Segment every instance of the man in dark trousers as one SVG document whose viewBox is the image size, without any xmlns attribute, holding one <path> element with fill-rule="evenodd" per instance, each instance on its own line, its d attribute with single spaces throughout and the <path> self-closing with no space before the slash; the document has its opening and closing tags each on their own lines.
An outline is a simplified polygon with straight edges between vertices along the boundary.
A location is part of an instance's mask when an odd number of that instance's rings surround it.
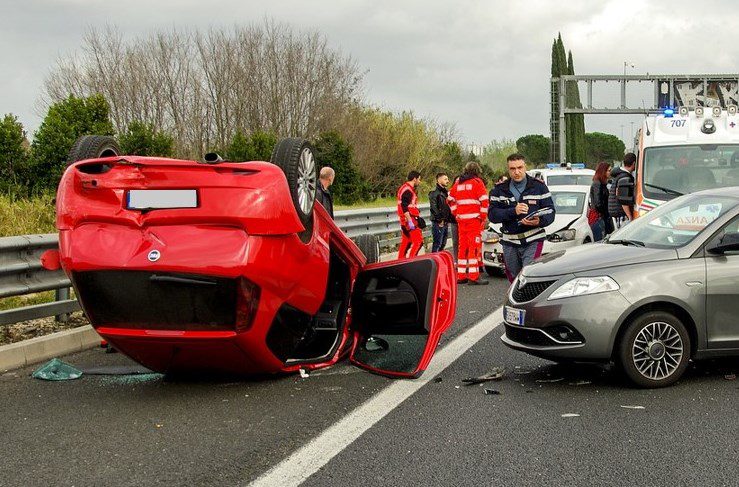
<svg viewBox="0 0 739 487">
<path fill-rule="evenodd" d="M 432 252 L 438 252 L 444 249 L 446 245 L 449 231 L 449 223 L 455 220 L 447 203 L 449 178 L 446 173 L 438 173 L 436 176 L 436 188 L 429 193 L 429 198 L 432 227 L 432 235 L 433 239 Z"/>
<path fill-rule="evenodd" d="M 612 183 L 609 190 L 608 205 L 609 216 L 615 219 L 617 229 L 625 225 L 635 218 L 634 209 L 634 181 L 633 172 L 637 159 L 635 153 L 628 153 L 624 155 L 622 167 L 613 169 L 611 173 Z"/>
<path fill-rule="evenodd" d="M 407 180 L 399 189 L 397 193 L 397 211 L 401 228 L 401 239 L 398 258 L 400 259 L 417 256 L 423 244 L 423 239 L 422 230 L 419 226 L 420 211 L 418 206 L 416 189 L 420 183 L 421 179 L 421 174 L 414 170 L 409 173 Z"/>
<path fill-rule="evenodd" d="M 554 221 L 554 206 L 549 189 L 543 182 L 527 175 L 525 156 L 515 153 L 507 157 L 508 172 L 510 180 L 495 185 L 490 193 L 489 220 L 494 223 L 501 223 L 502 236 L 501 241 L 507 277 L 511 283 L 524 266 L 530 263 L 541 254 L 546 233 L 544 228 Z M 533 213 L 542 212 L 538 215 Z"/>
<path fill-rule="evenodd" d="M 326 166 L 321 169 L 319 175 L 319 183 L 316 195 L 317 199 L 326 210 L 333 220 L 334 217 L 333 204 L 333 197 L 328 188 L 333 184 L 335 177 L 335 171 L 330 167 Z"/>
</svg>

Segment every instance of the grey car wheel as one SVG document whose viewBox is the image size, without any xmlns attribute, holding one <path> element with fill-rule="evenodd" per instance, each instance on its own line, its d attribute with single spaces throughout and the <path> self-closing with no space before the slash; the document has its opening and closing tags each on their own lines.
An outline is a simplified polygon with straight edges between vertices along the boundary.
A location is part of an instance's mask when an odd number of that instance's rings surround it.
<svg viewBox="0 0 739 487">
<path fill-rule="evenodd" d="M 648 312 L 636 318 L 628 327 L 621 340 L 619 353 L 621 366 L 629 379 L 636 384 L 642 387 L 663 387 L 671 384 L 678 380 L 684 372 L 690 359 L 690 337 L 685 327 L 678 318 L 668 312 Z"/>
</svg>

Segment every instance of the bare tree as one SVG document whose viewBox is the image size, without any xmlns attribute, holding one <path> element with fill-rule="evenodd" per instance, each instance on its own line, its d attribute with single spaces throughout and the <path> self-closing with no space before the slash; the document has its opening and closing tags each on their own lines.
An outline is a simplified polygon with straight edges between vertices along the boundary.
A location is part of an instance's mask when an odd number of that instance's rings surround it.
<svg viewBox="0 0 739 487">
<path fill-rule="evenodd" d="M 280 135 L 313 137 L 323 130 L 333 128 L 352 102 L 361 97 L 363 74 L 351 58 L 328 46 L 325 37 L 318 33 L 297 31 L 286 25 L 267 20 L 262 23 L 226 29 L 212 29 L 206 32 L 183 30 L 160 31 L 144 38 L 127 40 L 116 28 L 91 29 L 85 36 L 82 50 L 74 57 L 60 60 L 46 79 L 43 100 L 47 105 L 71 95 L 82 96 L 100 92 L 110 103 L 112 120 L 118 131 L 124 131 L 132 121 L 143 121 L 173 135 L 178 155 L 198 158 L 208 148 L 227 146 L 236 131 L 270 130 Z"/>
</svg>

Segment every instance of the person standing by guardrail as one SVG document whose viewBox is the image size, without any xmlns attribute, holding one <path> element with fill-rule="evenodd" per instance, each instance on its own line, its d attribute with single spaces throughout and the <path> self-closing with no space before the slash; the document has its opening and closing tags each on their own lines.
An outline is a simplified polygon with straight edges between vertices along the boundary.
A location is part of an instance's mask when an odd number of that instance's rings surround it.
<svg viewBox="0 0 739 487">
<path fill-rule="evenodd" d="M 421 174 L 414 170 L 409 173 L 407 180 L 399 189 L 397 193 L 397 210 L 401 227 L 401 240 L 399 248 L 399 259 L 416 256 L 419 252 L 423 242 L 422 228 L 425 227 L 425 222 L 421 219 L 417 199 L 416 189 L 421 180 Z"/>
<path fill-rule="evenodd" d="M 438 252 L 443 250 L 446 246 L 449 230 L 449 224 L 454 218 L 447 202 L 448 192 L 449 178 L 447 174 L 442 172 L 436 175 L 436 188 L 429 193 L 429 200 L 432 225 L 432 237 L 433 239 L 432 252 Z"/>
<path fill-rule="evenodd" d="M 317 189 L 316 198 L 326 210 L 333 220 L 334 217 L 333 202 L 333 197 L 328 188 L 333 184 L 335 177 L 335 171 L 330 167 L 326 166 L 321 169 L 319 175 L 319 184 Z"/>
<path fill-rule="evenodd" d="M 530 263 L 541 254 L 546 233 L 544 228 L 554 221 L 555 212 L 551 194 L 545 183 L 527 175 L 525 157 L 517 152 L 506 157 L 510 181 L 496 184 L 490 192 L 489 220 L 494 223 L 501 223 L 501 241 L 507 278 L 512 282 L 524 266 Z"/>
<path fill-rule="evenodd" d="M 452 215 L 456 218 L 459 232 L 459 253 L 457 261 L 457 282 L 475 285 L 484 285 L 490 282 L 486 279 L 480 276 L 481 250 L 482 241 L 481 233 L 487 224 L 488 200 L 487 190 L 482 179 L 482 171 L 480 165 L 475 162 L 468 162 L 465 167 L 464 172 L 453 184 L 448 196 L 448 200 Z"/>
</svg>

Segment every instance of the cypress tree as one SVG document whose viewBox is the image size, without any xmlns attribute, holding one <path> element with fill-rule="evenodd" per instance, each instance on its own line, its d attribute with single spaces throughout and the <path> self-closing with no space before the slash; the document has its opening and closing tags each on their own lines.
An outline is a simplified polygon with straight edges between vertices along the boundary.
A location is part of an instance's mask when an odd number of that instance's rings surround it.
<svg viewBox="0 0 739 487">
<path fill-rule="evenodd" d="M 568 145 L 571 149 L 568 159 L 571 162 L 584 162 L 586 157 L 585 144 L 585 139 L 584 114 L 574 114 L 569 117 L 571 117 L 571 131 L 568 135 Z M 567 95 L 569 100 L 568 105 L 575 108 L 582 108 L 579 92 L 578 84 L 574 82 L 569 85 Z M 567 62 L 568 74 L 574 75 L 574 66 L 572 52 L 569 50 Z"/>
</svg>

